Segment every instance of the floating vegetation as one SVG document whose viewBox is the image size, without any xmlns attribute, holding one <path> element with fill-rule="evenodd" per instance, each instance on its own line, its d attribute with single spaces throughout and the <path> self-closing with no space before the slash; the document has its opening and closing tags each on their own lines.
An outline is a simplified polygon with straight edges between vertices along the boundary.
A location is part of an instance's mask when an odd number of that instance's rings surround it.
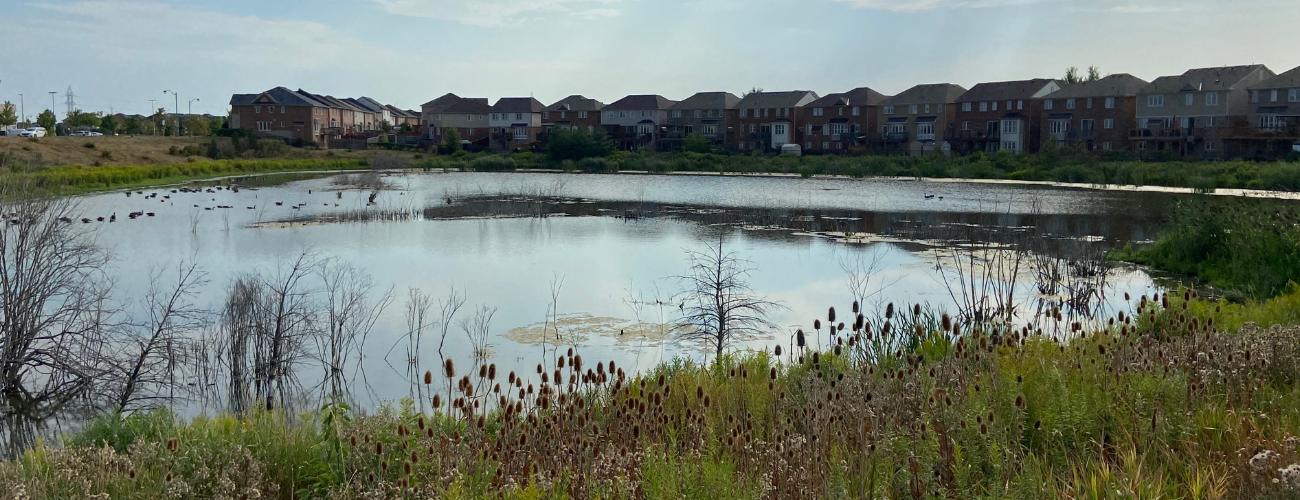
<svg viewBox="0 0 1300 500">
<path fill-rule="evenodd" d="M 638 322 L 612 317 L 598 317 L 587 314 L 559 315 L 558 320 L 535 323 L 527 326 L 513 328 L 504 335 L 505 338 L 526 345 L 558 344 L 563 345 L 584 345 L 594 337 L 610 339 L 621 346 L 644 345 L 657 347 L 664 344 L 673 332 L 673 325 Z"/>
</svg>

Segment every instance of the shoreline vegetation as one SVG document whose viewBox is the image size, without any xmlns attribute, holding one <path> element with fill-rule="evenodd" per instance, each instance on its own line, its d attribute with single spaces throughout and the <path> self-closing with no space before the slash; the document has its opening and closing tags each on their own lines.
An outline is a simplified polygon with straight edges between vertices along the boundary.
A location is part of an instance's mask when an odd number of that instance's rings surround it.
<svg viewBox="0 0 1300 500">
<path fill-rule="evenodd" d="M 473 153 L 462 151 L 447 155 L 376 151 L 363 158 L 354 153 L 302 159 L 304 153 L 271 141 L 279 146 L 245 145 L 242 159 L 214 143 L 206 148 L 191 146 L 189 163 L 145 165 L 49 166 L 0 154 L 0 181 L 23 183 L 40 194 L 76 194 L 125 188 L 137 188 L 236 175 L 319 170 L 425 170 L 494 172 L 529 171 L 599 173 L 772 175 L 809 177 L 886 178 L 1050 184 L 1057 183 L 1073 188 L 1140 189 L 1147 187 L 1184 189 L 1201 194 L 1225 190 L 1228 195 L 1290 197 L 1279 193 L 1300 192 L 1300 162 L 1226 162 L 1136 161 L 1119 154 L 1102 157 L 1054 152 L 1033 154 L 979 153 L 968 156 L 759 156 L 704 153 L 637 153 L 621 151 L 578 159 L 557 159 L 555 155 L 536 153 Z"/>
<path fill-rule="evenodd" d="M 1246 305 L 1206 300 L 1190 289 L 1163 295 L 1131 298 L 1116 321 L 1089 329 L 1058 323 L 1023 329 L 972 324 L 906 307 L 839 318 L 852 328 L 801 331 L 788 348 L 731 353 L 710 366 L 677 359 L 637 375 L 561 347 L 532 374 L 500 373 L 487 361 L 464 368 L 450 361 L 415 381 L 446 397 L 408 399 L 368 414 L 336 402 L 302 415 L 256 412 L 181 419 L 165 410 L 103 416 L 59 444 L 45 443 L 0 466 L 0 489 L 18 498 L 521 498 L 1013 498 L 1286 499 L 1300 492 L 1300 329 L 1271 320 L 1294 321 L 1300 292 Z M 835 346 L 821 353 L 803 346 L 817 343 Z M 834 309 L 823 321 L 835 326 Z"/>
</svg>

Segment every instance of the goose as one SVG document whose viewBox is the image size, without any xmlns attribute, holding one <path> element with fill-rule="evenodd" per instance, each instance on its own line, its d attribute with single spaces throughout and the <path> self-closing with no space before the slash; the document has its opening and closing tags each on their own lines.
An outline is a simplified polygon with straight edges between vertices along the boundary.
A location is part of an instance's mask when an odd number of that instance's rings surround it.
<svg viewBox="0 0 1300 500">
<path fill-rule="evenodd" d="M 155 213 L 153 212 L 148 212 L 146 215 L 149 217 L 154 217 L 155 215 Z"/>
<path fill-rule="evenodd" d="M 928 199 L 927 200 L 935 198 L 935 195 L 928 194 L 924 194 L 924 199 Z"/>
<path fill-rule="evenodd" d="M 283 202 L 278 202 L 278 201 L 274 203 L 276 204 L 274 205 L 278 206 L 282 206 L 283 204 Z"/>
<path fill-rule="evenodd" d="M 90 223 L 91 221 L 91 219 L 82 217 L 81 222 L 84 223 Z"/>
<path fill-rule="evenodd" d="M 110 217 L 109 222 L 115 222 L 116 220 L 116 214 L 117 213 L 113 212 Z"/>
<path fill-rule="evenodd" d="M 102 222 L 106 219 L 105 218 L 101 216 L 102 217 L 97 217 L 96 221 L 101 222 Z"/>
<path fill-rule="evenodd" d="M 59 217 L 58 221 L 66 223 L 71 223 L 72 221 L 69 217 L 63 216 L 65 217 Z"/>
</svg>

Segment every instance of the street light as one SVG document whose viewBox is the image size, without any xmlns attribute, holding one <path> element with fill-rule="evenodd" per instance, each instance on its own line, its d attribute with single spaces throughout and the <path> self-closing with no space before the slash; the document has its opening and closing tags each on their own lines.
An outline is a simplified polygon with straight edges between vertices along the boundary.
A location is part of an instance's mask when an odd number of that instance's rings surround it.
<svg viewBox="0 0 1300 500">
<path fill-rule="evenodd" d="M 55 97 L 57 93 L 56 91 L 50 91 L 49 93 L 51 96 L 52 101 L 52 105 L 50 109 L 51 114 L 54 115 L 55 103 Z M 57 130 L 55 131 L 46 131 L 49 132 L 54 132 L 57 136 Z M 56 129 L 57 127 L 57 115 L 55 115 L 56 121 Z"/>
<path fill-rule="evenodd" d="M 168 90 L 164 90 L 164 94 L 170 94 L 174 96 L 175 104 L 175 115 L 179 116 L 179 104 L 178 95 L 176 92 Z M 181 127 L 178 119 L 177 126 L 177 136 L 181 135 Z"/>
<path fill-rule="evenodd" d="M 198 101 L 202 100 L 198 98 L 194 98 L 187 101 L 187 115 L 186 120 L 192 118 L 192 103 Z"/>
<path fill-rule="evenodd" d="M 152 116 L 157 113 L 155 105 L 156 99 L 149 99 L 151 104 L 149 110 L 151 114 L 148 116 Z M 153 136 L 158 134 L 156 123 L 153 129 Z"/>
<path fill-rule="evenodd" d="M 25 98 L 23 94 L 20 94 L 20 103 L 22 118 L 24 124 L 24 128 L 29 128 L 26 121 L 25 112 Z"/>
</svg>

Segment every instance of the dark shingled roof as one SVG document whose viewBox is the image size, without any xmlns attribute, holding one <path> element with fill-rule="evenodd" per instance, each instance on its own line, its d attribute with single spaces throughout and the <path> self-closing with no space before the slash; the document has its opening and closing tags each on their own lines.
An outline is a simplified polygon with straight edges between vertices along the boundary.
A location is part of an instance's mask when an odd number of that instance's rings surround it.
<svg viewBox="0 0 1300 500">
<path fill-rule="evenodd" d="M 497 113 L 540 113 L 545 110 L 545 106 L 534 98 L 530 97 L 525 98 L 521 97 L 515 97 L 511 98 L 501 98 L 491 107 L 491 111 Z"/>
<path fill-rule="evenodd" d="M 425 112 L 436 113 L 460 100 L 462 98 L 452 93 L 448 93 L 442 96 L 423 104 L 421 109 Z"/>
<path fill-rule="evenodd" d="M 273 100 L 275 105 L 288 106 L 304 106 L 327 107 L 327 105 L 318 100 L 311 94 L 300 91 L 296 91 L 290 90 L 284 87 L 277 87 L 259 94 L 233 94 L 229 105 L 253 105 L 257 98 L 264 94 L 268 96 Z"/>
<path fill-rule="evenodd" d="M 1260 83 L 1274 75 L 1264 65 L 1254 65 L 1191 69 L 1181 75 L 1160 77 L 1141 89 L 1140 94 L 1150 94 L 1173 93 L 1184 91 L 1223 91 L 1230 90 L 1239 86 Z M 1262 69 L 1263 79 L 1252 81 L 1245 81 L 1254 71 Z"/>
<path fill-rule="evenodd" d="M 652 109 L 665 110 L 677 102 L 665 98 L 659 95 L 629 95 L 606 106 L 604 109 L 609 110 L 650 110 Z"/>
<path fill-rule="evenodd" d="M 1290 70 L 1271 78 L 1269 78 L 1258 84 L 1251 86 L 1250 89 L 1255 90 L 1287 89 L 1300 88 L 1300 66 Z"/>
<path fill-rule="evenodd" d="M 604 104 L 596 99 L 590 99 L 580 95 L 571 95 L 547 107 L 545 111 L 599 111 L 604 108 Z"/>
<path fill-rule="evenodd" d="M 448 106 L 441 111 L 443 113 L 459 113 L 486 114 L 491 112 L 491 106 L 489 106 L 487 98 L 463 98 Z"/>
<path fill-rule="evenodd" d="M 1113 97 L 1136 96 L 1140 89 L 1146 86 L 1149 82 L 1128 74 L 1113 74 L 1092 82 L 1084 82 L 1067 86 L 1045 97 L 1051 99 Z"/>
<path fill-rule="evenodd" d="M 1049 92 L 1057 90 L 1061 86 L 1061 82 L 1051 79 L 1034 79 L 1018 81 L 979 83 L 957 99 L 958 102 L 975 101 L 992 101 L 1026 99 L 1045 96 Z"/>
<path fill-rule="evenodd" d="M 734 108 L 741 109 L 782 108 L 800 107 L 819 98 L 815 92 L 806 90 L 795 90 L 797 91 L 763 92 L 751 93 L 743 98 Z"/>
<path fill-rule="evenodd" d="M 954 102 L 968 90 L 959 85 L 947 83 L 925 84 L 917 85 L 903 92 L 882 101 L 880 105 L 901 105 L 935 103 L 949 103 Z"/>
<path fill-rule="evenodd" d="M 728 92 L 700 92 L 690 97 L 671 106 L 672 110 L 693 110 L 716 109 L 732 109 L 740 102 L 741 98 Z"/>
<path fill-rule="evenodd" d="M 872 106 L 877 105 L 889 97 L 867 87 L 860 87 L 844 93 L 839 93 L 829 94 L 804 106 L 807 107 L 857 106 Z"/>
</svg>

